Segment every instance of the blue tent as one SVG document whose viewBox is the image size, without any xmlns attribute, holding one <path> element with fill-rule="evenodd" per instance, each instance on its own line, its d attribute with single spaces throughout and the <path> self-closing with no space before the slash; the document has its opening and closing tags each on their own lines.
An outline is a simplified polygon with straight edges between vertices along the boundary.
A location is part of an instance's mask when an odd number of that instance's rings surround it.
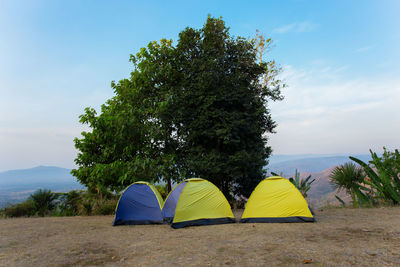
<svg viewBox="0 0 400 267">
<path fill-rule="evenodd" d="M 136 182 L 126 188 L 121 196 L 117 205 L 115 219 L 112 226 L 121 225 L 152 224 L 163 223 L 163 219 L 161 211 L 163 204 L 162 197 L 154 186 L 146 182 Z"/>
<path fill-rule="evenodd" d="M 185 181 L 179 184 L 173 188 L 173 189 L 169 194 L 166 199 L 162 209 L 162 215 L 165 221 L 169 223 L 172 223 L 175 214 L 175 210 L 179 199 L 182 192 L 187 182 Z"/>
</svg>

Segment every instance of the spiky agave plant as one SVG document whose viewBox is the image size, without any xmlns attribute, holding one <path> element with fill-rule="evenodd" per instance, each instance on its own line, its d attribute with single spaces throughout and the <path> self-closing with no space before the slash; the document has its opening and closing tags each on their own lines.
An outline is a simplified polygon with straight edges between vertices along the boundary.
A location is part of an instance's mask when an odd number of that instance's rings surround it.
<svg viewBox="0 0 400 267">
<path fill-rule="evenodd" d="M 310 174 L 307 178 L 303 179 L 300 178 L 300 172 L 296 169 L 294 179 L 293 177 L 289 178 L 289 181 L 292 182 L 301 193 L 304 197 L 307 197 L 307 193 L 310 189 L 311 188 L 311 184 L 316 180 L 314 179 L 310 181 L 311 177 L 311 175 Z"/>
</svg>

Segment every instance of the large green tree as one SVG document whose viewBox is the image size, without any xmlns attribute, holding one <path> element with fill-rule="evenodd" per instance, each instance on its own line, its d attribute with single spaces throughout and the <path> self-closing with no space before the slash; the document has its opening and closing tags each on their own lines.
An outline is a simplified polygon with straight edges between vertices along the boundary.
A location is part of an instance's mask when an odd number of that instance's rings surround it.
<svg viewBox="0 0 400 267">
<path fill-rule="evenodd" d="M 102 106 L 100 116 L 94 109 L 86 108 L 85 113 L 80 116 L 80 122 L 87 125 L 91 128 L 91 132 L 82 132 L 83 139 L 75 138 L 75 147 L 80 151 L 75 161 L 79 168 L 72 170 L 72 174 L 77 177 L 80 182 L 90 188 L 100 188 L 105 187 L 114 190 L 120 190 L 133 182 L 138 180 L 155 181 L 165 180 L 170 187 L 171 179 L 176 181 L 180 178 L 175 162 L 177 146 L 173 133 L 173 128 L 171 120 L 172 114 L 170 110 L 171 103 L 170 91 L 180 79 L 175 77 L 176 72 L 172 66 L 175 50 L 167 39 L 159 42 L 150 42 L 147 48 L 143 48 L 135 56 L 131 55 L 130 61 L 135 65 L 135 70 L 131 73 L 131 77 L 112 84 L 116 96 L 109 100 Z"/>
<path fill-rule="evenodd" d="M 209 17 L 203 28 L 198 30 L 189 28 L 180 33 L 177 48 L 178 61 L 182 76 L 182 88 L 178 88 L 177 94 L 180 101 L 177 117 L 178 133 L 184 141 L 184 155 L 182 159 L 189 173 L 209 179 L 214 183 L 228 196 L 230 191 L 248 196 L 264 175 L 264 171 L 271 149 L 267 144 L 267 134 L 272 133 L 276 125 L 271 116 L 267 106 L 269 100 L 278 100 L 282 99 L 280 91 L 282 84 L 276 77 L 278 70 L 272 62 L 264 62 L 257 58 L 271 41 L 258 35 L 256 40 L 250 41 L 240 37 L 236 38 L 231 37 L 223 20 Z"/>
<path fill-rule="evenodd" d="M 255 186 L 263 177 L 267 159 L 271 152 L 266 134 L 272 133 L 276 126 L 271 117 L 268 107 L 268 101 L 282 99 L 280 91 L 282 84 L 276 77 L 279 71 L 273 61 L 263 61 L 262 54 L 272 41 L 257 34 L 257 39 L 251 40 L 231 36 L 223 20 L 209 17 L 202 29 L 187 28 L 180 33 L 177 45 L 173 46 L 171 41 L 152 42 L 131 58 L 135 68 L 130 77 L 117 83 L 112 83 L 116 96 L 103 105 L 100 116 L 89 107 L 81 117 L 81 123 L 87 123 L 92 130 L 82 133 L 83 138 L 75 140 L 75 145 L 79 152 L 75 161 L 80 168 L 71 171 L 82 183 L 91 187 L 106 187 L 117 190 L 136 180 L 166 181 L 170 186 L 171 182 L 192 176 L 203 177 L 213 182 L 229 197 L 231 192 L 248 196 Z"/>
</svg>

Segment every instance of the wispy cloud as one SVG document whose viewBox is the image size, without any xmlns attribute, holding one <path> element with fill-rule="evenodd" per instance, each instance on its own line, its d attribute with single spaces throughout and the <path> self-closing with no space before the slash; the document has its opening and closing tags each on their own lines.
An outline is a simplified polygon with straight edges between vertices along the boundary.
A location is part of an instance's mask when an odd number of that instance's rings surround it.
<svg viewBox="0 0 400 267">
<path fill-rule="evenodd" d="M 291 66 L 284 66 L 283 74 L 285 81 L 289 86 L 283 90 L 285 98 L 282 102 L 271 103 L 272 114 L 278 125 L 276 134 L 270 136 L 272 147 L 277 154 L 304 153 L 368 153 L 368 149 L 379 150 L 384 146 L 391 147 L 398 145 L 398 135 L 400 128 L 395 116 L 389 114 L 397 114 L 397 104 L 400 100 L 400 80 L 396 77 L 360 77 L 349 79 L 342 75 L 340 71 L 347 67 L 336 67 L 327 65 L 326 68 L 298 68 Z"/>
<path fill-rule="evenodd" d="M 300 33 L 307 32 L 311 32 L 315 30 L 318 26 L 318 24 L 312 23 L 308 21 L 303 21 L 305 22 L 297 22 L 285 25 L 280 27 L 273 30 L 272 33 L 276 33 L 281 34 L 292 32 Z"/>
<path fill-rule="evenodd" d="M 292 24 L 285 25 L 280 27 L 273 30 L 272 33 L 280 33 L 280 34 L 289 32 L 293 30 L 296 26 L 297 25 L 296 23 L 292 23 Z"/>
<path fill-rule="evenodd" d="M 370 50 L 375 47 L 372 45 L 367 45 L 369 46 L 364 46 L 357 49 L 355 51 L 359 53 L 365 52 Z"/>
</svg>

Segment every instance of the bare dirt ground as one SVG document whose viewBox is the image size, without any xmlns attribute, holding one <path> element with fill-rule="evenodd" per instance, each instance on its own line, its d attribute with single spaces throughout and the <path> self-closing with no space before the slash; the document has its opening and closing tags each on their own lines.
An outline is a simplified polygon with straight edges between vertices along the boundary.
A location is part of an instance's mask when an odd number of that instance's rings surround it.
<svg viewBox="0 0 400 267">
<path fill-rule="evenodd" d="M 317 223 L 280 224 L 232 224 L 184 228 L 176 230 L 167 225 L 123 226 L 111 227 L 113 216 L 73 217 L 22 218 L 12 219 L 0 219 L 0 266 L 216 266 L 227 265 L 250 266 L 284 266 L 303 265 L 305 260 L 316 266 L 393 266 L 400 265 L 400 207 L 394 208 L 360 209 L 330 209 L 316 212 Z"/>
</svg>

